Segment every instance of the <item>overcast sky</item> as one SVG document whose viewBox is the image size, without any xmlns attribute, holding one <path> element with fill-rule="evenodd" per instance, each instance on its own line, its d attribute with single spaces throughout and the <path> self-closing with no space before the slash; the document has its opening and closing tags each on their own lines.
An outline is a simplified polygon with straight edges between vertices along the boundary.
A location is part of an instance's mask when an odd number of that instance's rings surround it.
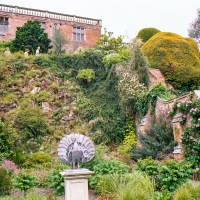
<svg viewBox="0 0 200 200">
<path fill-rule="evenodd" d="M 102 20 L 102 33 L 104 32 L 104 28 L 107 28 L 107 30 L 113 32 L 115 37 L 121 35 L 125 36 L 125 40 L 128 41 L 134 38 L 140 30 L 144 28 L 153 27 L 165 32 L 173 32 L 185 37 L 189 36 L 188 35 L 188 29 L 190 24 L 197 16 L 197 9 L 200 8 L 200 0 L 0 0 L 0 4 L 14 5 L 23 7 L 32 8 L 57 12 L 91 18 L 100 19 Z"/>
</svg>

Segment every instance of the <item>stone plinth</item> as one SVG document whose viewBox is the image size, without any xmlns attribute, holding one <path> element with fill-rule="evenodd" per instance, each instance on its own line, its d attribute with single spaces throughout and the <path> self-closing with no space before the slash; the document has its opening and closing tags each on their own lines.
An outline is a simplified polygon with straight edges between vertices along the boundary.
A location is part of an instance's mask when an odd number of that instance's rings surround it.
<svg viewBox="0 0 200 200">
<path fill-rule="evenodd" d="M 88 200 L 88 179 L 93 173 L 93 172 L 87 169 L 69 169 L 59 173 L 64 177 L 65 185 L 65 200 Z"/>
</svg>

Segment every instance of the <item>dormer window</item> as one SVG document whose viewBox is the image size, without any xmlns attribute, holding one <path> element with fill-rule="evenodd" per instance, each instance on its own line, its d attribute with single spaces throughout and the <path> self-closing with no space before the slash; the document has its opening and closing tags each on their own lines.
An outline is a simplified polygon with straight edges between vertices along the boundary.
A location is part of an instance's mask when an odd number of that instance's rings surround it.
<svg viewBox="0 0 200 200">
<path fill-rule="evenodd" d="M 8 32 L 9 18 L 7 17 L 0 17 L 0 32 Z"/>
</svg>

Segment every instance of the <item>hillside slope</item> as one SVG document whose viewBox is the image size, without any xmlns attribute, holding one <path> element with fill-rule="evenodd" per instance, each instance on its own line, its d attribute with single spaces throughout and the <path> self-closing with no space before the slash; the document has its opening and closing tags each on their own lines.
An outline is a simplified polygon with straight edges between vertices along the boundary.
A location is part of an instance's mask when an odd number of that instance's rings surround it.
<svg viewBox="0 0 200 200">
<path fill-rule="evenodd" d="M 7 156 L 12 157 L 18 152 L 30 153 L 38 151 L 42 149 L 48 152 L 56 153 L 58 141 L 66 134 L 77 132 L 91 136 L 97 143 L 105 142 L 110 143 L 123 139 L 123 132 L 125 121 L 125 115 L 122 111 L 119 102 L 116 86 L 116 80 L 112 71 L 107 71 L 103 66 L 97 67 L 102 61 L 98 55 L 99 61 L 96 59 L 90 60 L 86 56 L 97 56 L 92 53 L 60 57 L 49 56 L 33 57 L 25 58 L 19 54 L 7 57 L 0 57 L 0 95 L 1 93 L 0 104 L 1 122 L 5 134 L 5 138 L 2 142 L 4 147 L 4 153 L 1 157 Z M 76 77 L 79 69 L 88 67 L 91 64 L 95 73 L 95 80 L 88 84 L 82 81 L 78 81 Z"/>
</svg>

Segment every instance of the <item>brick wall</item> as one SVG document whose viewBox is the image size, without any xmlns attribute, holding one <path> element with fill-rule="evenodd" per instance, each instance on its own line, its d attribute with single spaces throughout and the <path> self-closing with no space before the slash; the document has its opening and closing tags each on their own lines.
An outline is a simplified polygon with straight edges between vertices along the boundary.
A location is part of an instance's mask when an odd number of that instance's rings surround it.
<svg viewBox="0 0 200 200">
<path fill-rule="evenodd" d="M 15 38 L 17 27 L 23 26 L 27 21 L 32 20 L 37 20 L 41 22 L 45 22 L 46 23 L 45 27 L 45 31 L 48 35 L 51 40 L 54 30 L 55 24 L 57 24 L 56 27 L 61 29 L 65 34 L 68 39 L 68 43 L 65 48 L 69 51 L 73 51 L 79 48 L 86 48 L 95 46 L 96 42 L 100 39 L 101 33 L 101 20 L 98 20 L 73 16 L 45 11 L 41 11 L 39 14 L 39 10 L 36 10 L 16 7 L 12 6 L 8 6 L 0 4 L 0 17 L 5 17 L 9 18 L 8 32 L 0 31 L 0 41 L 6 41 L 11 40 Z M 84 35 L 85 41 L 73 41 L 73 27 L 79 27 L 84 28 Z M 37 15 L 42 15 L 40 16 L 34 16 L 33 11 Z M 32 15 L 25 14 L 23 13 L 29 13 Z M 46 15 L 49 17 L 42 17 Z M 57 19 L 61 17 L 63 19 Z M 54 17 L 53 19 L 50 17 Z"/>
</svg>

